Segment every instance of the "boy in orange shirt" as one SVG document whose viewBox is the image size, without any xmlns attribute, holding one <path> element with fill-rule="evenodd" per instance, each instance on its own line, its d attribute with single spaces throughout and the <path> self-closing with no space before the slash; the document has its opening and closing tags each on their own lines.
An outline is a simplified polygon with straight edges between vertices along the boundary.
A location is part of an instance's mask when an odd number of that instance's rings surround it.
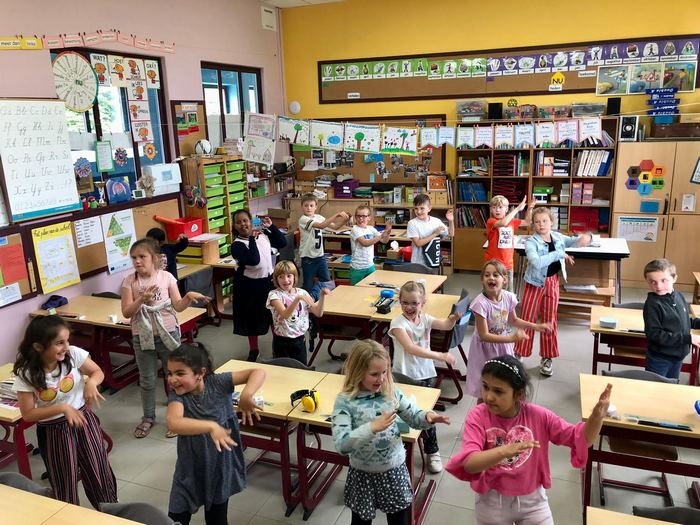
<svg viewBox="0 0 700 525">
<path fill-rule="evenodd" d="M 488 244 L 484 257 L 484 262 L 495 259 L 503 263 L 508 273 L 507 290 L 513 292 L 513 267 L 515 232 L 518 228 L 527 228 L 530 224 L 535 203 L 533 198 L 527 206 L 527 212 L 524 219 L 516 219 L 515 215 L 526 208 L 527 197 L 523 198 L 519 205 L 508 212 L 509 202 L 504 196 L 499 195 L 493 197 L 490 202 L 490 217 L 487 222 L 487 233 Z"/>
</svg>

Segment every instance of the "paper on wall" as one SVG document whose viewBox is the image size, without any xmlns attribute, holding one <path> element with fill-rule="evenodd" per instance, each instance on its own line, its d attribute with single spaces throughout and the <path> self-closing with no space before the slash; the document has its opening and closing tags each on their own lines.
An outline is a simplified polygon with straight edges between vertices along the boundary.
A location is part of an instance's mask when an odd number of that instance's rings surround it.
<svg viewBox="0 0 700 525">
<path fill-rule="evenodd" d="M 109 274 L 114 273 L 127 269 L 131 267 L 131 261 L 129 253 L 131 245 L 135 242 L 136 238 L 132 208 L 116 212 L 107 214 L 100 216 L 100 220 L 104 239 L 104 244 L 107 257 L 107 265 Z"/>
<path fill-rule="evenodd" d="M 74 226 L 78 249 L 102 242 L 103 238 L 99 217 L 91 217 L 89 218 L 75 221 Z"/>
<path fill-rule="evenodd" d="M 35 251 L 42 291 L 45 294 L 80 282 L 80 276 L 71 229 L 71 221 L 64 222 L 34 229 L 31 231 Z"/>
</svg>

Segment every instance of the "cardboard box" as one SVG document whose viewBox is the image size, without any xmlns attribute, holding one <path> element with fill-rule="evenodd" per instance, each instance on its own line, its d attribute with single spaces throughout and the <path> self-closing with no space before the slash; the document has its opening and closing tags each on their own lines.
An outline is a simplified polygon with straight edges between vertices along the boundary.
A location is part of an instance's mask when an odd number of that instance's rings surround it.
<svg viewBox="0 0 700 525">
<path fill-rule="evenodd" d="M 387 250 L 387 258 L 391 260 L 398 260 L 399 258 L 399 251 L 397 250 L 396 250 L 391 249 Z"/>
<path fill-rule="evenodd" d="M 448 191 L 429 191 L 429 195 L 432 205 L 449 205 L 448 198 Z"/>
<path fill-rule="evenodd" d="M 266 216 L 269 216 L 275 226 L 279 228 L 289 228 L 289 217 L 292 215 L 290 210 L 274 208 L 268 208 Z"/>
</svg>

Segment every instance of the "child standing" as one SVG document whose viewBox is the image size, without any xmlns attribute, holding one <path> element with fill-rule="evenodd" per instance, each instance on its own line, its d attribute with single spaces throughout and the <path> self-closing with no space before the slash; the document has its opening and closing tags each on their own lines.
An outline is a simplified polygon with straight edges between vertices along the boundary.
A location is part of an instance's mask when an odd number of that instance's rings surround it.
<svg viewBox="0 0 700 525">
<path fill-rule="evenodd" d="M 574 265 L 574 258 L 566 253 L 565 249 L 572 246 L 580 247 L 590 245 L 592 238 L 590 234 L 582 234 L 578 236 L 568 236 L 552 231 L 553 215 L 547 207 L 537 207 L 533 212 L 534 234 L 528 238 L 525 244 L 528 262 L 524 277 L 525 282 L 522 300 L 521 318 L 529 323 L 534 323 L 539 316 L 541 322 L 551 325 L 551 330 L 540 332 L 540 374 L 548 377 L 553 375 L 552 359 L 559 356 L 557 336 L 557 321 L 556 314 L 559 297 L 559 281 L 558 274 L 560 270 L 566 280 L 565 262 Z M 515 349 L 515 354 L 520 357 L 528 357 L 532 354 L 533 329 L 526 329 L 527 338 L 518 340 Z"/>
<path fill-rule="evenodd" d="M 408 281 L 400 289 L 399 297 L 402 314 L 391 321 L 389 334 L 393 341 L 394 347 L 393 371 L 400 373 L 426 386 L 431 386 L 438 375 L 433 361 L 440 361 L 453 365 L 456 358 L 447 352 L 437 352 L 430 350 L 430 329 L 450 331 L 461 316 L 460 314 L 451 314 L 445 319 L 437 319 L 430 315 L 421 312 L 425 302 L 425 290 L 423 284 L 413 281 Z M 440 458 L 435 426 L 425 430 L 423 434 L 425 452 L 428 456 L 428 468 L 431 473 L 442 472 L 442 463 Z"/>
<path fill-rule="evenodd" d="M 380 234 L 375 227 L 369 225 L 371 214 L 369 206 L 365 205 L 361 205 L 356 208 L 355 215 L 355 223 L 352 228 L 350 233 L 352 257 L 350 268 L 350 273 L 351 285 L 354 285 L 375 271 L 374 260 L 374 245 L 379 242 L 386 243 L 388 242 L 391 229 L 390 223 Z"/>
<path fill-rule="evenodd" d="M 418 263 L 433 269 L 439 268 L 441 260 L 440 237 L 447 235 L 454 236 L 454 219 L 452 210 L 446 211 L 446 217 L 448 221 L 448 227 L 440 220 L 429 215 L 432 208 L 429 196 L 425 194 L 418 194 L 413 201 L 415 218 L 409 221 L 407 227 L 407 237 L 411 238 L 413 245 L 411 263 Z"/>
<path fill-rule="evenodd" d="M 356 343 L 345 362 L 344 369 L 345 378 L 342 392 L 336 397 L 332 418 L 332 434 L 336 449 L 342 454 L 350 455 L 350 465 L 344 493 L 345 505 L 352 509 L 352 525 L 369 525 L 375 517 L 377 508 L 386 514 L 389 525 L 409 525 L 409 507 L 413 499 L 411 481 L 405 463 L 405 452 L 396 420 L 397 415 L 412 428 L 425 429 L 436 423 L 449 424 L 449 418 L 430 411 L 420 410 L 394 386 L 388 352 L 376 341 L 364 340 Z"/>
<path fill-rule="evenodd" d="M 273 354 L 274 358 L 283 357 L 290 357 L 306 365 L 307 359 L 306 352 L 305 335 L 309 327 L 309 311 L 319 318 L 323 316 L 324 297 L 331 292 L 326 288 L 321 288 L 319 302 L 315 302 L 306 290 L 296 287 L 298 279 L 298 270 L 292 261 L 280 261 L 275 267 L 273 274 L 273 281 L 278 287 L 268 293 L 266 307 L 272 312 L 273 326 Z"/>
<path fill-rule="evenodd" d="M 548 452 L 549 443 L 571 447 L 571 463 L 574 468 L 582 468 L 586 465 L 588 448 L 593 444 L 599 433 L 610 402 L 611 384 L 606 387 L 586 422 L 572 425 L 547 409 L 525 401 L 530 382 L 523 365 L 514 357 L 502 356 L 486 362 L 482 372 L 482 397 L 484 401 L 469 412 L 464 425 L 461 450 L 450 459 L 445 469 L 459 479 L 469 482 L 476 495 L 475 515 L 478 524 L 527 523 L 554 524 L 545 491 L 552 486 Z"/>
<path fill-rule="evenodd" d="M 520 340 L 528 337 L 524 330 L 528 329 L 543 332 L 551 329 L 551 325 L 530 323 L 519 318 L 516 313 L 517 296 L 510 291 L 504 290 L 508 277 L 508 272 L 502 262 L 497 260 L 490 260 L 484 266 L 481 273 L 483 291 L 470 303 L 470 309 L 475 316 L 476 328 L 470 344 L 467 371 L 467 393 L 480 399 L 481 389 L 481 372 L 486 361 L 504 355 L 513 355 L 514 344 Z"/>
<path fill-rule="evenodd" d="M 147 232 L 146 237 L 156 242 L 160 249 L 161 257 L 165 262 L 160 266 L 174 276 L 177 281 L 178 278 L 176 256 L 187 248 L 189 244 L 188 237 L 184 234 L 180 234 L 175 244 L 166 244 L 166 239 L 165 232 L 159 228 L 152 228 Z"/>
<path fill-rule="evenodd" d="M 677 279 L 676 266 L 666 259 L 656 259 L 649 262 L 644 269 L 644 276 L 650 289 L 643 310 L 647 348 L 645 369 L 665 377 L 678 379 L 683 361 L 690 351 L 690 344 L 700 346 L 700 336 L 689 333 L 691 328 L 700 328 L 700 319 L 690 319 L 687 303 L 682 293 L 673 289 Z"/>
<path fill-rule="evenodd" d="M 256 361 L 259 354 L 258 336 L 267 334 L 272 321 L 270 313 L 266 307 L 266 302 L 269 291 L 273 288 L 271 276 L 273 271 L 272 258 L 272 248 L 280 249 L 286 247 L 286 238 L 267 216 L 262 219 L 262 231 L 253 230 L 251 214 L 246 210 L 238 210 L 233 215 L 234 228 L 237 235 L 231 246 L 231 254 L 238 264 L 233 280 L 234 299 L 232 303 L 233 329 L 234 334 L 248 337 L 249 347 L 248 361 Z"/>
<path fill-rule="evenodd" d="M 104 399 L 97 389 L 104 378 L 103 372 L 85 350 L 69 344 L 70 331 L 66 322 L 57 315 L 33 318 L 25 332 L 13 370 L 16 377 L 13 388 L 17 396 L 22 417 L 26 422 L 38 422 L 37 435 L 42 437 L 40 445 L 55 498 L 79 506 L 77 483 L 80 476 L 89 502 L 98 510 L 101 503 L 117 502 L 116 479 L 108 460 L 99 420 L 89 406 L 94 403 L 99 408 L 99 400 Z"/>
<path fill-rule="evenodd" d="M 507 290 L 513 292 L 513 267 L 515 231 L 519 228 L 527 228 L 530 224 L 535 203 L 533 198 L 527 206 L 527 212 L 524 220 L 515 218 L 516 214 L 525 209 L 527 197 L 523 198 L 519 205 L 508 212 L 509 202 L 504 196 L 499 195 L 492 198 L 490 202 L 490 216 L 486 224 L 488 244 L 484 256 L 484 264 L 493 259 L 500 261 L 507 270 Z"/>
<path fill-rule="evenodd" d="M 169 273 L 159 268 L 159 248 L 151 239 L 142 239 L 135 242 L 130 249 L 130 253 L 135 272 L 127 276 L 122 283 L 121 305 L 122 315 L 131 320 L 132 342 L 139 373 L 139 382 L 144 416 L 133 432 L 135 438 L 143 438 L 148 435 L 155 421 L 155 381 L 157 374 L 157 365 L 159 358 L 165 374 L 168 354 L 180 345 L 179 327 L 175 312 L 181 312 L 194 302 L 211 300 L 210 298 L 193 291 L 188 292 L 181 298 L 176 279 Z M 167 432 L 166 437 L 174 437 L 173 433 Z"/>
<path fill-rule="evenodd" d="M 167 423 L 170 430 L 178 434 L 177 459 L 169 502 L 169 515 L 171 519 L 184 525 L 189 525 L 192 514 L 203 506 L 205 510 L 205 521 L 207 525 L 227 525 L 228 498 L 244 489 L 246 481 L 245 474 L 246 470 L 240 438 L 238 418 L 233 410 L 231 397 L 236 385 L 245 384 L 239 399 L 238 408 L 242 415 L 242 423 L 253 425 L 259 418 L 253 396 L 263 384 L 266 375 L 262 369 L 249 369 L 231 373 L 213 374 L 210 355 L 204 347 L 185 344 L 171 353 L 167 363 L 169 384 L 171 388 L 167 413 Z"/>
<path fill-rule="evenodd" d="M 337 213 L 328 219 L 316 213 L 317 205 L 317 197 L 312 194 L 304 194 L 301 202 L 303 214 L 299 219 L 300 241 L 300 253 L 303 277 L 303 288 L 309 293 L 314 284 L 314 277 L 318 278 L 320 282 L 330 281 L 330 275 L 324 254 L 322 230 L 328 227 L 336 229 L 343 225 L 349 218 L 348 214 L 343 211 Z"/>
</svg>

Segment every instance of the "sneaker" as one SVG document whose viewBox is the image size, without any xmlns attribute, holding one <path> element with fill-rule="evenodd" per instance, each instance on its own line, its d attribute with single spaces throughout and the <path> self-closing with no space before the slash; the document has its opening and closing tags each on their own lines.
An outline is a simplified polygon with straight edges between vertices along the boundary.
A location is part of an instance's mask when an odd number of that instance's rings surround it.
<svg viewBox="0 0 700 525">
<path fill-rule="evenodd" d="M 549 377 L 553 375 L 552 360 L 551 358 L 542 358 L 540 364 L 540 374 L 544 376 Z"/>
<path fill-rule="evenodd" d="M 429 472 L 435 474 L 441 472 L 443 468 L 442 462 L 439 453 L 428 454 L 428 465 L 427 465 Z"/>
</svg>

